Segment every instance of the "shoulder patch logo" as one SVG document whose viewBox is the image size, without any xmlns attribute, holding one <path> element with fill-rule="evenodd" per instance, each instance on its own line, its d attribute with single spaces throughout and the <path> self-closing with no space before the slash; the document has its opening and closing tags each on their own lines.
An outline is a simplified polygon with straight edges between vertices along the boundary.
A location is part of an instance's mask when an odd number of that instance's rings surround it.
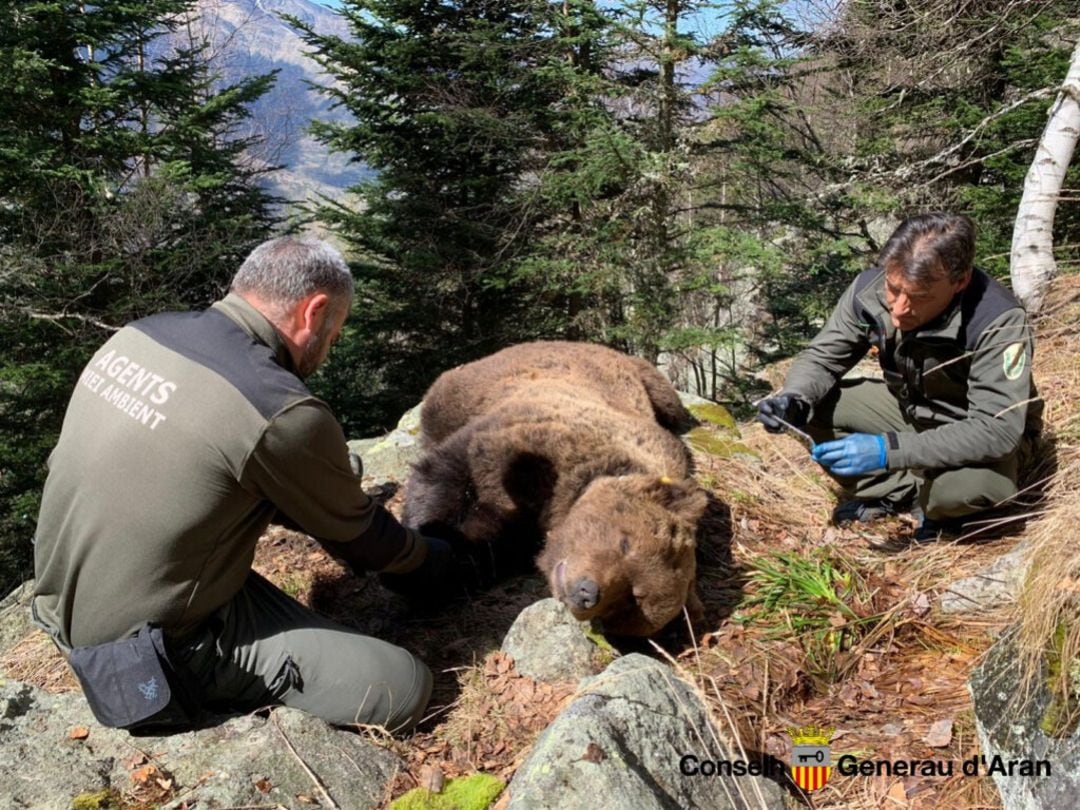
<svg viewBox="0 0 1080 810">
<path fill-rule="evenodd" d="M 1003 355 L 1003 369 L 1005 377 L 1009 380 L 1015 380 L 1019 378 L 1023 372 L 1026 364 L 1026 353 L 1024 344 L 1020 343 L 1014 343 L 1005 348 Z"/>
</svg>

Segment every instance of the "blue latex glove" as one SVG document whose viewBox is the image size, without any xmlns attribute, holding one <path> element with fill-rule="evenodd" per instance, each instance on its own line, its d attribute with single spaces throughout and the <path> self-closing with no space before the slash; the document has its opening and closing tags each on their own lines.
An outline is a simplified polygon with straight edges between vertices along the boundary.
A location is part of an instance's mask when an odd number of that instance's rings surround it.
<svg viewBox="0 0 1080 810">
<path fill-rule="evenodd" d="M 813 459 L 836 475 L 844 477 L 862 475 L 886 469 L 886 445 L 884 436 L 856 433 L 845 438 L 816 445 L 811 455 Z"/>
</svg>

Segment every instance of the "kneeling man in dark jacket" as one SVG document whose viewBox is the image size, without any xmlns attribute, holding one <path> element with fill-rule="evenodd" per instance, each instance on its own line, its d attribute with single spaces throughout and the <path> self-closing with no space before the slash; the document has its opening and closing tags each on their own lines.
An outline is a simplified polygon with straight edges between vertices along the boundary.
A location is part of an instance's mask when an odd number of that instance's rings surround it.
<svg viewBox="0 0 1080 810">
<path fill-rule="evenodd" d="M 847 289 L 822 330 L 796 359 L 779 394 L 760 402 L 758 420 L 773 433 L 784 429 L 782 422 L 805 428 L 817 443 L 812 455 L 845 489 L 846 497 L 834 511 L 833 522 L 868 521 L 910 509 L 921 521 L 915 540 L 933 540 L 944 530 L 957 530 L 967 516 L 1006 502 L 1016 494 L 1020 463 L 1040 431 L 1042 407 L 1031 378 L 1032 334 L 1025 311 L 1009 291 L 974 265 L 974 224 L 966 216 L 934 213 L 909 218 L 898 227 L 882 250 L 877 265 L 862 272 Z M 876 353 L 884 379 L 841 379 L 870 350 Z"/>
</svg>

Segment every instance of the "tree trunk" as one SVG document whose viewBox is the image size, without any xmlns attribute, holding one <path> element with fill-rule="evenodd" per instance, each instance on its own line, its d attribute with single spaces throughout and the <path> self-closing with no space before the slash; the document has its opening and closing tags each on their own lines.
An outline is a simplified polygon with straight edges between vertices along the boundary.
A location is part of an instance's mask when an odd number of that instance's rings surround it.
<svg viewBox="0 0 1080 810">
<path fill-rule="evenodd" d="M 1013 290 L 1028 311 L 1033 314 L 1039 309 L 1049 283 L 1057 271 L 1053 253 L 1053 227 L 1057 203 L 1080 131 L 1080 41 L 1073 52 L 1065 81 L 1049 112 L 1048 121 L 1038 145 L 1034 159 L 1025 179 L 1023 193 L 1014 227 L 1010 264 L 1010 273 Z"/>
</svg>

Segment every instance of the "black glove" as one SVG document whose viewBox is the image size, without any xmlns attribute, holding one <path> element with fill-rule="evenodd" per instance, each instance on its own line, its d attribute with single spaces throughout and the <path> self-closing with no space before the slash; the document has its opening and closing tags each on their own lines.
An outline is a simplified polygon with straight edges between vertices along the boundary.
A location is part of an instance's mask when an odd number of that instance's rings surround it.
<svg viewBox="0 0 1080 810">
<path fill-rule="evenodd" d="M 427 555 L 424 560 L 417 568 L 405 573 L 383 573 L 379 575 L 381 583 L 389 589 L 415 600 L 422 601 L 432 601 L 452 595 L 460 594 L 462 590 L 459 580 L 454 552 L 450 543 L 439 538 L 421 537 L 428 547 Z"/>
<path fill-rule="evenodd" d="M 808 420 L 811 408 L 808 402 L 792 394 L 781 394 L 760 401 L 758 405 L 758 414 L 756 418 L 764 426 L 766 431 L 773 433 L 780 433 L 786 428 L 773 417 L 779 417 L 797 428 L 802 428 Z"/>
</svg>

